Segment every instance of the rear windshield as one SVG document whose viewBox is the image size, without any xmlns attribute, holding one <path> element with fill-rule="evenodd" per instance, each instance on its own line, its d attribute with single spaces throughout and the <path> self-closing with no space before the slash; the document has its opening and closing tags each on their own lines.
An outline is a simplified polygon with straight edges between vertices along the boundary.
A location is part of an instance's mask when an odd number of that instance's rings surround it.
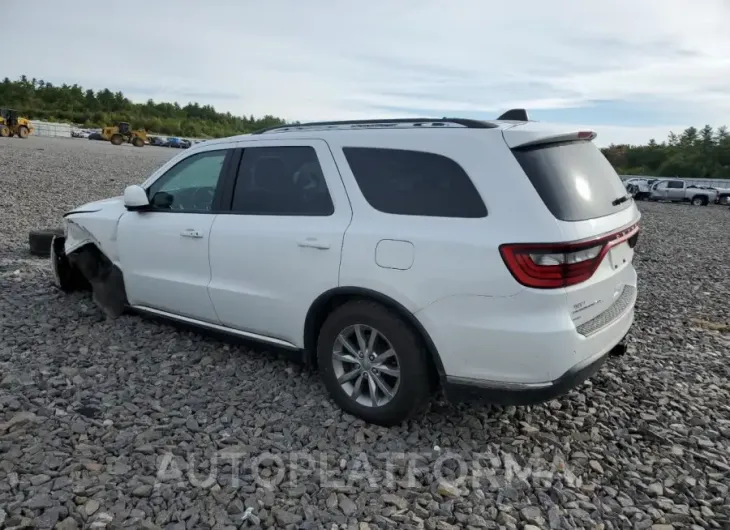
<svg viewBox="0 0 730 530">
<path fill-rule="evenodd" d="M 575 141 L 512 149 L 513 153 L 547 207 L 557 219 L 565 221 L 579 221 L 601 217 L 619 212 L 631 206 L 631 199 L 614 206 L 613 201 L 626 195 L 626 189 L 616 172 L 600 150 L 591 141 Z"/>
</svg>

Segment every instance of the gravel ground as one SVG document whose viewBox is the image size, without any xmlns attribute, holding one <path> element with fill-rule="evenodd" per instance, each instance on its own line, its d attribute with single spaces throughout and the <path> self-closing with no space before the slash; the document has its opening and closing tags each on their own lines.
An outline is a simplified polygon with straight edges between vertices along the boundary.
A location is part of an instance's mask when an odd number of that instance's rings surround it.
<svg viewBox="0 0 730 530">
<path fill-rule="evenodd" d="M 154 148 L 135 149 L 94 142 L 33 139 L 0 142 L 1 185 L 0 240 L 0 527 L 193 529 L 218 528 L 541 528 L 729 528 L 730 520 L 730 387 L 727 357 L 730 346 L 729 208 L 642 203 L 643 221 L 636 262 L 640 277 L 640 292 L 629 354 L 611 359 L 594 379 L 565 397 L 541 406 L 494 408 L 434 402 L 427 416 L 391 430 L 370 426 L 336 409 L 316 376 L 291 361 L 263 351 L 255 351 L 130 315 L 108 322 L 85 294 L 64 295 L 51 287 L 48 263 L 30 257 L 26 250 L 28 229 L 57 225 L 61 212 L 89 200 L 119 194 L 126 184 L 138 182 L 176 151 Z"/>
</svg>

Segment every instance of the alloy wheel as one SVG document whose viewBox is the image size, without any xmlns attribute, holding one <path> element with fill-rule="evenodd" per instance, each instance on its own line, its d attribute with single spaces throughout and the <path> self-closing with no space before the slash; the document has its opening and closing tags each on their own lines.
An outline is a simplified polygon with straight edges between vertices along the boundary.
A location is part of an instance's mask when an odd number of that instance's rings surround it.
<svg viewBox="0 0 730 530">
<path fill-rule="evenodd" d="M 361 324 L 355 324 L 348 327 L 338 334 L 333 347 L 332 362 L 336 378 L 344 392 L 354 401 L 366 407 L 380 407 L 390 402 L 398 392 L 401 376 L 399 359 L 397 353 L 385 335 L 373 327 Z"/>
</svg>

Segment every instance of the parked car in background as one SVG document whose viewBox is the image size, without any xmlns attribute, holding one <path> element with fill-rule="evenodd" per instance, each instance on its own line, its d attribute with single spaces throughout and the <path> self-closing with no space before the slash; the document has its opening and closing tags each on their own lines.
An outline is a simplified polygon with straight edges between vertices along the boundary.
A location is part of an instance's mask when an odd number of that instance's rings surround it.
<svg viewBox="0 0 730 530">
<path fill-rule="evenodd" d="M 718 204 L 726 205 L 730 204 L 730 188 L 713 187 L 714 190 L 718 192 L 715 201 Z"/>
<path fill-rule="evenodd" d="M 104 140 L 104 139 L 101 134 L 102 133 L 97 132 L 93 132 L 88 135 L 88 139 L 91 140 Z"/>
<path fill-rule="evenodd" d="M 180 148 L 181 146 L 181 139 L 177 137 L 168 137 L 167 141 L 165 145 L 168 147 L 176 148 Z"/>
<path fill-rule="evenodd" d="M 191 147 L 191 141 L 187 139 L 181 139 L 180 142 L 180 148 L 186 149 Z"/>
<path fill-rule="evenodd" d="M 153 136 L 149 137 L 149 145 L 156 146 L 164 146 L 166 142 L 166 139 L 156 136 Z"/>
<path fill-rule="evenodd" d="M 295 351 L 318 369 L 328 391 L 339 407 L 373 424 L 394 425 L 420 411 L 439 384 L 449 399 L 479 398 L 493 403 L 522 405 L 547 401 L 575 387 L 598 370 L 609 354 L 626 351 L 623 341 L 633 322 L 638 280 L 632 264 L 641 215 L 611 165 L 594 143 L 595 132 L 527 121 L 526 112 L 511 111 L 504 119 L 485 121 L 463 119 L 332 122 L 283 126 L 247 135 L 211 140 L 180 153 L 151 174 L 143 184 L 126 187 L 123 196 L 90 203 L 64 214 L 65 233 L 52 241 L 51 260 L 57 284 L 68 292 L 85 283 L 95 292 L 94 300 L 112 317 L 127 308 Z"/>
<path fill-rule="evenodd" d="M 651 189 L 651 185 L 658 179 L 632 178 L 624 182 L 625 187 L 635 200 L 643 200 L 649 197 Z"/>
<path fill-rule="evenodd" d="M 683 180 L 660 180 L 651 185 L 650 199 L 656 201 L 684 202 L 688 202 L 696 206 L 706 206 L 711 202 L 715 202 L 718 195 L 718 193 L 715 189 L 707 187 L 700 187 L 690 184 Z"/>
</svg>

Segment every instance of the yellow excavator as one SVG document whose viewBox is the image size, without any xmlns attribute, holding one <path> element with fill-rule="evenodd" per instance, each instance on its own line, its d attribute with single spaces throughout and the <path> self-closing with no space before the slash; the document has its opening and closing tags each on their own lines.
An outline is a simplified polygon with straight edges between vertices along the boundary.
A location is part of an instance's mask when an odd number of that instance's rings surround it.
<svg viewBox="0 0 730 530">
<path fill-rule="evenodd" d="M 0 108 L 0 137 L 11 137 L 16 135 L 21 138 L 27 138 L 34 130 L 34 128 L 28 119 L 20 116 L 18 111 L 6 108 Z"/>
<path fill-rule="evenodd" d="M 101 135 L 104 140 L 109 141 L 114 145 L 120 145 L 123 143 L 130 143 L 136 147 L 142 147 L 146 144 L 147 136 L 145 129 L 136 130 L 132 130 L 128 122 L 121 122 L 114 126 L 104 127 L 101 132 Z"/>
</svg>

